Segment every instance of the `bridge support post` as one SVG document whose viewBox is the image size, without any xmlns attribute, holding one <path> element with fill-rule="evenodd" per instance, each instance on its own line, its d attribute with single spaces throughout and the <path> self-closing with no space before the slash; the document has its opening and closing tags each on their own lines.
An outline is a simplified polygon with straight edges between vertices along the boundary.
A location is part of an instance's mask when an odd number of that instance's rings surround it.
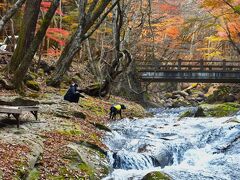
<svg viewBox="0 0 240 180">
<path fill-rule="evenodd" d="M 181 64 L 182 60 L 180 59 L 178 59 L 178 70 L 181 70 Z"/>
<path fill-rule="evenodd" d="M 223 63 L 223 69 L 225 72 L 226 68 L 226 60 L 224 58 Z"/>
<path fill-rule="evenodd" d="M 204 69 L 204 63 L 203 59 L 200 59 L 200 70 L 203 71 Z"/>
</svg>

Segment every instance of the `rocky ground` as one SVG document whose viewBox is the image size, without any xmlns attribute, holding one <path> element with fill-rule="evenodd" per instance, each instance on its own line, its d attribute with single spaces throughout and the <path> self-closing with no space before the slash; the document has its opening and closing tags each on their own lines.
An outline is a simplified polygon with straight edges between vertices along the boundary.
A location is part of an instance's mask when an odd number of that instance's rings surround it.
<svg viewBox="0 0 240 180">
<path fill-rule="evenodd" d="M 222 103 L 239 103 L 240 101 L 240 87 L 239 85 L 227 84 L 201 84 L 196 83 L 192 84 L 188 84 L 184 88 L 180 88 L 180 90 L 171 90 L 161 91 L 152 96 L 150 100 L 154 102 L 158 105 L 162 107 L 171 108 L 186 106 L 198 106 L 205 103 L 209 104 Z"/>
<path fill-rule="evenodd" d="M 126 105 L 127 109 L 122 115 L 129 118 L 138 117 L 146 116 L 145 110 L 139 105 L 117 97 L 111 97 L 106 100 L 86 96 L 77 104 L 73 103 L 69 103 L 63 100 L 62 96 L 66 90 L 57 91 L 50 93 L 44 93 L 39 96 L 35 100 L 28 97 L 20 98 L 12 92 L 6 91 L 1 91 L 0 104 L 25 105 L 31 105 L 35 104 L 40 107 L 39 118 L 37 122 L 31 114 L 25 113 L 21 115 L 21 124 L 19 129 L 16 128 L 16 122 L 14 118 L 8 119 L 6 114 L 0 114 L 0 179 L 8 180 L 13 179 L 99 179 L 109 173 L 110 169 L 106 156 L 107 149 L 104 145 L 101 140 L 105 132 L 110 130 L 106 126 L 108 122 L 108 112 L 111 104 L 120 102 Z"/>
</svg>

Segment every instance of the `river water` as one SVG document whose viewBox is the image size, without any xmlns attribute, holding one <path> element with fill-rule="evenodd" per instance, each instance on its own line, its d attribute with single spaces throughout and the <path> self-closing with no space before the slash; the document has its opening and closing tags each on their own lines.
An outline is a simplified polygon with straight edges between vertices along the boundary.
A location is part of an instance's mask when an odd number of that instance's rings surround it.
<svg viewBox="0 0 240 180">
<path fill-rule="evenodd" d="M 103 180 L 138 180 L 151 171 L 159 171 L 167 173 L 172 179 L 179 180 L 236 180 L 240 180 L 240 123 L 235 122 L 240 120 L 240 115 L 235 115 L 231 117 L 217 118 L 212 118 L 206 117 L 202 118 L 184 118 L 179 121 L 179 115 L 190 108 L 179 108 L 166 110 L 158 109 L 151 110 L 156 114 L 153 118 L 137 119 L 126 119 L 112 123 L 110 126 L 113 131 L 107 134 L 104 141 L 109 148 L 109 157 L 113 170 L 109 176 Z"/>
</svg>

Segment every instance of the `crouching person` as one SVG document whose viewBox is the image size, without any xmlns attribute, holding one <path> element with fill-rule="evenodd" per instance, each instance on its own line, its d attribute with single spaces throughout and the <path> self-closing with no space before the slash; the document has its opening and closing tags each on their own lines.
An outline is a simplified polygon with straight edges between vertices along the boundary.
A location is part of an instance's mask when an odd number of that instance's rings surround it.
<svg viewBox="0 0 240 180">
<path fill-rule="evenodd" d="M 80 91 L 78 89 L 78 85 L 76 83 L 72 83 L 74 84 L 71 84 L 67 92 L 64 97 L 64 100 L 66 100 L 70 102 L 78 103 L 79 102 L 79 98 L 82 97 L 84 98 L 84 96 L 80 94 Z"/>
<path fill-rule="evenodd" d="M 121 119 L 122 119 L 122 116 L 121 111 L 127 108 L 126 107 L 126 106 L 122 104 L 117 104 L 119 105 L 113 105 L 111 106 L 109 116 L 110 114 L 110 120 L 115 120 L 116 119 L 116 115 L 119 114 Z"/>
</svg>

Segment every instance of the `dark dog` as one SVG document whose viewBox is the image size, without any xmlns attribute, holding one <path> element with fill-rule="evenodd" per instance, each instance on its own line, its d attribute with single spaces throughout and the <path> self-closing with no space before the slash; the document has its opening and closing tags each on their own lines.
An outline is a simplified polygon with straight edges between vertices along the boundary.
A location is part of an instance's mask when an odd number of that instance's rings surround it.
<svg viewBox="0 0 240 180">
<path fill-rule="evenodd" d="M 122 104 L 117 104 L 119 105 L 115 105 L 111 106 L 109 116 L 110 114 L 110 119 L 116 119 L 116 115 L 119 114 L 121 119 L 122 119 L 121 109 L 122 110 L 126 109 L 126 106 Z"/>
</svg>

